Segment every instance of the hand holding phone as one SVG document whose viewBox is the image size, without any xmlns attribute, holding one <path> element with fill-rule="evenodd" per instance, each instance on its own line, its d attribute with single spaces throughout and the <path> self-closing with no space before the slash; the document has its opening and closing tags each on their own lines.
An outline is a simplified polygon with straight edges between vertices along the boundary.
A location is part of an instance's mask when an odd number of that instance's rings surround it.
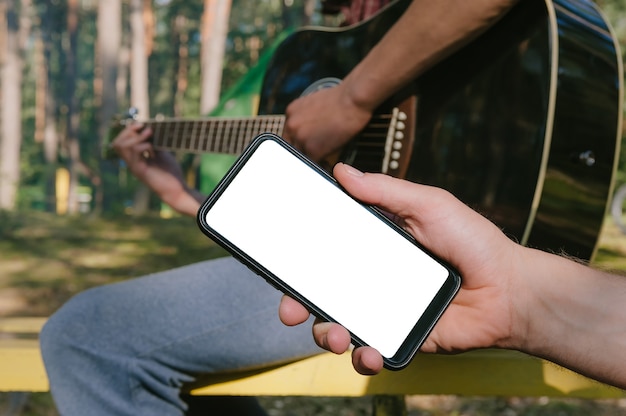
<svg viewBox="0 0 626 416">
<path fill-rule="evenodd" d="M 458 273 L 424 249 L 408 234 L 394 224 L 375 208 L 356 201 L 342 190 L 331 176 L 275 135 L 263 133 L 251 143 L 200 208 L 197 222 L 203 231 L 250 268 L 276 287 L 306 305 L 312 313 L 326 320 L 340 323 L 349 330 L 354 344 L 372 346 L 382 354 L 386 368 L 399 369 L 407 365 L 458 290 L 461 281 Z"/>
</svg>

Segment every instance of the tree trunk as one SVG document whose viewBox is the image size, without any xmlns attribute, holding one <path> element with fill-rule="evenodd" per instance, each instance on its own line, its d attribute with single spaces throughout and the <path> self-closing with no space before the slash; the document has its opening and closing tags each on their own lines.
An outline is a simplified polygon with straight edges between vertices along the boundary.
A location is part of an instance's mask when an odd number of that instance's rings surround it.
<svg viewBox="0 0 626 416">
<path fill-rule="evenodd" d="M 101 149 L 105 141 L 106 136 L 110 128 L 111 121 L 118 108 L 117 84 L 118 80 L 119 56 L 122 29 L 121 24 L 121 0 L 100 0 L 98 4 L 97 32 L 96 81 L 95 95 L 99 97 L 100 107 L 98 135 L 98 148 Z M 96 186 L 94 209 L 96 213 L 102 212 L 104 201 L 104 193 L 102 180 Z M 101 175 L 115 172 L 115 167 L 110 161 L 100 161 L 100 169 Z"/>
<path fill-rule="evenodd" d="M 21 116 L 21 104 L 22 62 L 20 48 L 20 37 L 17 5 L 15 0 L 2 0 L 0 4 L 0 15 L 2 27 L 0 32 L 3 42 L 1 49 L 2 61 L 0 80 L 1 89 L 0 130 L 0 210 L 13 210 L 16 205 L 17 193 L 20 177 L 20 152 L 22 139 Z"/>
<path fill-rule="evenodd" d="M 304 11 L 303 9 L 304 15 L 304 16 L 302 24 L 306 26 L 306 25 L 310 25 L 312 23 L 312 19 L 315 12 L 315 9 L 317 1 L 315 0 L 305 0 Z"/>
<path fill-rule="evenodd" d="M 187 21 L 185 16 L 180 15 L 175 17 L 174 22 L 174 31 L 178 41 L 178 49 L 177 78 L 174 102 L 174 117 L 181 117 L 184 113 L 184 99 L 188 84 L 188 79 L 189 51 Z"/>
<path fill-rule="evenodd" d="M 219 100 L 220 94 L 222 75 L 226 38 L 231 7 L 231 0 L 205 0 L 202 20 L 201 41 L 201 97 L 200 110 L 201 114 L 207 114 L 216 106 Z"/>
<path fill-rule="evenodd" d="M 130 7 L 131 47 L 131 72 L 130 76 L 131 90 L 131 105 L 139 110 L 139 118 L 144 119 L 150 118 L 148 90 L 148 67 L 147 38 L 146 34 L 144 0 L 131 0 Z M 149 206 L 150 192 L 145 186 L 140 186 L 135 194 L 133 205 L 133 215 L 141 215 L 147 212 Z"/>
<path fill-rule="evenodd" d="M 71 214 L 75 214 L 79 212 L 78 190 L 81 166 L 80 153 L 80 145 L 78 137 L 79 115 L 77 111 L 76 83 L 77 79 L 77 62 L 76 58 L 78 34 L 79 12 L 79 0 L 68 0 L 67 5 L 67 32 L 68 40 L 65 51 L 66 56 L 65 81 L 65 102 L 67 110 L 66 117 L 66 143 L 69 160 L 69 180 L 67 209 L 67 213 Z"/>
<path fill-rule="evenodd" d="M 34 138 L 36 143 L 43 143 L 45 135 L 46 109 L 46 103 L 48 88 L 48 75 L 45 52 L 45 44 L 43 32 L 40 24 L 34 35 L 34 56 L 33 60 L 34 70 L 36 77 L 35 81 L 36 85 L 35 98 L 35 127 Z"/>
<path fill-rule="evenodd" d="M 131 71 L 130 75 L 131 93 L 131 105 L 139 110 L 139 119 L 148 119 L 150 116 L 148 92 L 148 66 L 146 46 L 146 37 L 143 13 L 144 0 L 131 0 L 130 5 L 131 49 Z"/>
<path fill-rule="evenodd" d="M 45 177 L 45 211 L 50 212 L 56 212 L 57 195 L 56 190 L 56 174 L 58 155 L 59 136 L 57 131 L 56 116 L 57 102 L 51 84 L 51 66 L 50 62 L 52 46 L 51 37 L 53 30 L 51 19 L 51 7 L 46 7 L 43 14 L 39 16 L 39 23 L 37 31 L 37 48 L 38 52 L 37 77 L 38 82 L 36 108 L 37 106 L 36 135 L 37 141 L 42 143 L 45 163 L 44 173 Z"/>
</svg>

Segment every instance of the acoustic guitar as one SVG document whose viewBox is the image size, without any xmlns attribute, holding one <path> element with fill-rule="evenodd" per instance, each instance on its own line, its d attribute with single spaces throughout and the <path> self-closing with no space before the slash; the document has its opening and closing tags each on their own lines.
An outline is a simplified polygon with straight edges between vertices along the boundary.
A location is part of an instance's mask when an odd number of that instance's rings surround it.
<svg viewBox="0 0 626 416">
<path fill-rule="evenodd" d="M 607 20 L 592 2 L 583 0 L 527 0 L 519 2 L 503 19 L 470 44 L 437 65 L 387 101 L 372 118 L 368 126 L 342 150 L 340 159 L 366 171 L 382 172 L 416 182 L 441 186 L 487 217 L 520 243 L 550 251 L 564 251 L 585 260 L 593 257 L 612 188 L 618 155 L 621 126 L 623 80 L 620 51 Z M 146 120 L 154 132 L 153 143 L 157 149 L 190 152 L 239 154 L 252 138 L 262 132 L 282 133 L 286 105 L 297 97 L 338 83 L 372 48 L 408 7 L 410 0 L 396 0 L 366 22 L 340 29 L 306 28 L 292 34 L 278 46 L 267 69 L 260 96 L 258 117 Z M 420 39 L 406 39 L 417 44 Z"/>
</svg>

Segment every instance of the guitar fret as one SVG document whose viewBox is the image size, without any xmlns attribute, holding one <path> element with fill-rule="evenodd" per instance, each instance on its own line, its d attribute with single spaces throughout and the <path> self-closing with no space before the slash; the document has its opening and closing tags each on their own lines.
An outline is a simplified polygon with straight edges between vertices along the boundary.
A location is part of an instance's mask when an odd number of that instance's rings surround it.
<svg viewBox="0 0 626 416">
<path fill-rule="evenodd" d="M 218 120 L 215 138 L 215 142 L 214 151 L 216 153 L 221 153 L 221 148 L 222 144 L 221 142 L 223 137 L 225 126 L 225 120 L 223 119 L 219 119 L 221 120 Z"/>
<path fill-rule="evenodd" d="M 172 127 L 171 123 L 163 123 L 163 133 L 161 143 L 161 145 L 168 149 L 172 148 L 171 147 L 171 146 L 167 144 L 170 143 L 171 139 L 170 128 Z"/>
<path fill-rule="evenodd" d="M 243 119 L 238 125 L 237 133 L 236 138 L 234 145 L 234 152 L 237 154 L 241 153 L 242 149 L 242 142 L 245 138 L 245 127 L 246 123 Z"/>
<path fill-rule="evenodd" d="M 152 137 L 153 145 L 158 149 L 160 141 L 160 124 L 158 123 L 146 123 L 145 125 L 152 130 Z"/>
<path fill-rule="evenodd" d="M 227 140 L 230 135 L 230 132 L 232 128 L 232 122 L 228 118 L 224 126 L 224 134 L 222 137 L 222 152 L 228 154 L 229 146 L 228 140 Z"/>
<path fill-rule="evenodd" d="M 214 140 L 212 148 L 211 147 L 212 152 L 217 153 L 219 152 L 220 141 L 221 135 L 222 130 L 223 120 L 219 119 L 216 122 L 216 126 L 214 134 Z"/>
<path fill-rule="evenodd" d="M 161 123 L 155 123 L 153 125 L 155 130 L 156 130 L 154 134 L 154 143 L 156 143 L 158 138 L 158 142 L 161 147 L 166 147 L 166 141 L 167 136 L 166 132 L 167 124 Z"/>
<path fill-rule="evenodd" d="M 268 131 L 272 133 L 277 134 L 276 129 L 275 117 L 274 119 L 273 117 L 268 120 Z"/>
<path fill-rule="evenodd" d="M 192 129 L 193 123 L 191 120 L 185 123 L 186 127 L 184 130 L 184 136 L 185 148 L 188 152 L 189 151 L 193 149 L 191 144 L 192 140 Z"/>
<path fill-rule="evenodd" d="M 250 118 L 247 122 L 246 131 L 243 143 L 242 144 L 242 150 L 249 144 L 252 139 L 252 138 L 256 136 L 255 131 L 254 129 L 257 118 Z"/>
<path fill-rule="evenodd" d="M 216 129 L 215 144 L 215 152 L 221 153 L 221 148 L 222 144 L 221 143 L 223 138 L 225 127 L 225 120 L 221 118 L 218 122 L 218 128 Z"/>
<path fill-rule="evenodd" d="M 159 123 L 155 122 L 153 123 L 152 123 L 151 127 L 153 131 L 153 144 L 157 147 L 164 147 L 164 139 L 166 136 L 164 130 L 166 126 L 164 123 Z"/>
<path fill-rule="evenodd" d="M 245 124 L 245 131 L 243 140 L 240 147 L 240 152 L 243 151 L 244 147 L 246 146 L 248 141 L 253 134 L 253 129 L 252 131 L 253 122 L 252 124 L 253 119 L 248 119 L 246 123 Z"/>
<path fill-rule="evenodd" d="M 182 145 L 182 149 L 189 150 L 189 132 L 190 123 L 186 121 L 182 123 L 183 130 L 181 134 Z"/>
<path fill-rule="evenodd" d="M 230 133 L 232 128 L 232 123 L 230 119 L 227 119 L 225 123 L 225 128 L 224 133 L 222 139 L 223 139 L 222 144 L 222 149 L 223 153 L 228 153 L 229 149 L 229 144 L 228 137 L 230 137 Z"/>
<path fill-rule="evenodd" d="M 258 133 L 258 128 L 259 118 L 257 118 L 253 120 L 251 128 L 251 136 L 256 136 Z"/>
<path fill-rule="evenodd" d="M 209 153 L 211 150 L 215 140 L 214 137 L 214 132 L 216 121 L 211 121 L 213 122 L 209 122 L 209 128 L 207 136 L 206 134 L 207 140 L 206 139 L 203 147 L 205 152 Z"/>
<path fill-rule="evenodd" d="M 227 153 L 228 151 L 228 142 L 226 139 L 228 136 L 228 132 L 230 129 L 230 120 L 228 119 L 224 119 L 224 121 L 222 125 L 222 134 L 220 134 L 220 145 L 219 152 L 222 153 Z"/>
<path fill-rule="evenodd" d="M 163 123 L 163 137 L 162 144 L 165 148 L 169 150 L 174 147 L 174 143 L 173 145 L 172 141 L 174 138 L 171 131 L 174 127 L 172 123 L 170 122 L 167 122 Z"/>
<path fill-rule="evenodd" d="M 266 119 L 265 132 L 273 133 L 273 128 L 272 130 L 273 123 L 272 118 L 268 118 Z"/>
<path fill-rule="evenodd" d="M 210 123 L 208 120 L 204 120 L 200 122 L 200 133 L 198 139 L 198 145 L 197 149 L 198 151 L 202 150 L 202 151 L 206 152 L 206 145 L 211 139 L 210 135 L 205 136 L 204 131 L 206 130 L 206 126 Z"/>
<path fill-rule="evenodd" d="M 278 117 L 278 116 L 274 118 L 275 128 L 275 133 L 278 135 L 282 135 L 283 133 L 284 117 Z"/>
<path fill-rule="evenodd" d="M 241 120 L 238 126 L 238 130 L 236 143 L 235 144 L 235 153 L 237 154 L 241 153 L 242 148 L 242 144 L 245 140 L 245 121 Z"/>
<path fill-rule="evenodd" d="M 158 149 L 158 144 L 157 144 L 159 141 L 160 131 L 158 123 L 146 122 L 144 127 L 150 128 L 152 131 L 152 140 L 153 146 Z"/>
<path fill-rule="evenodd" d="M 196 120 L 192 121 L 192 127 L 190 145 L 190 150 L 192 151 L 196 151 L 197 149 L 197 138 L 196 134 L 198 122 L 199 121 Z"/>
<path fill-rule="evenodd" d="M 216 128 L 214 134 L 214 143 L 212 149 L 213 153 L 219 153 L 220 151 L 220 143 L 223 133 L 223 126 L 224 122 L 223 119 L 218 119 L 216 123 Z"/>
<path fill-rule="evenodd" d="M 180 127 L 179 140 L 180 144 L 179 148 L 183 150 L 187 150 L 186 143 L 187 142 L 186 138 L 186 134 L 188 122 L 186 121 L 181 121 L 180 123 Z"/>
<path fill-rule="evenodd" d="M 262 130 L 263 122 L 263 118 L 261 117 L 262 118 L 258 118 L 255 124 L 255 127 L 254 136 L 257 136 Z"/>
<path fill-rule="evenodd" d="M 167 145 L 170 150 L 178 147 L 177 144 L 177 136 L 176 134 L 177 124 L 170 122 L 169 121 L 167 128 L 167 134 L 168 132 L 167 141 Z"/>
<path fill-rule="evenodd" d="M 193 123 L 190 119 L 190 121 L 186 122 L 186 128 L 184 131 L 184 136 L 185 148 L 187 151 L 191 151 L 193 149 L 191 144 L 192 140 L 192 132 L 191 134 Z"/>
<path fill-rule="evenodd" d="M 240 152 L 239 150 L 241 141 L 243 137 L 243 126 L 242 121 L 238 121 L 237 124 L 236 132 L 233 136 L 233 140 L 234 138 L 232 149 L 233 147 L 233 154 L 239 154 Z"/>
<path fill-rule="evenodd" d="M 181 144 L 179 138 L 178 132 L 180 124 L 176 123 L 173 123 L 174 130 L 172 136 L 174 141 L 175 147 L 180 148 L 181 146 Z"/>
<path fill-rule="evenodd" d="M 234 125 L 233 134 L 231 138 L 231 154 L 237 154 L 241 153 L 238 150 L 242 135 L 242 127 L 241 120 L 236 120 L 238 121 L 234 121 Z"/>
<path fill-rule="evenodd" d="M 222 133 L 220 139 L 220 150 L 219 148 L 220 153 L 227 153 L 228 148 L 228 144 L 226 138 L 228 137 L 228 133 L 230 129 L 230 120 L 228 119 L 224 119 L 223 128 Z"/>
<path fill-rule="evenodd" d="M 242 132 L 243 139 L 240 145 L 240 152 L 244 149 L 247 144 L 249 137 L 253 135 L 253 129 L 252 131 L 253 122 L 254 118 L 247 118 L 244 124 L 244 128 Z"/>
<path fill-rule="evenodd" d="M 224 134 L 222 137 L 222 152 L 228 154 L 229 154 L 230 146 L 230 141 L 227 139 L 231 136 L 232 126 L 233 128 L 233 123 L 231 119 L 227 119 L 225 124 L 224 127 Z"/>
<path fill-rule="evenodd" d="M 174 140 L 176 144 L 176 148 L 181 150 L 184 149 L 184 145 L 183 136 L 181 131 L 185 129 L 184 128 L 185 122 L 180 122 L 175 124 L 175 129 Z"/>
<path fill-rule="evenodd" d="M 242 129 L 242 121 L 240 120 L 235 120 L 233 126 L 233 133 L 232 133 L 230 146 L 231 150 L 231 154 L 239 154 L 238 147 L 239 149 L 239 143 L 241 139 Z"/>
<path fill-rule="evenodd" d="M 273 133 L 279 135 L 280 135 L 278 119 L 276 117 L 272 117 L 272 126 L 271 128 Z"/>
<path fill-rule="evenodd" d="M 278 127 L 277 120 L 275 117 L 271 117 L 270 122 L 270 127 L 269 127 L 271 132 L 278 135 Z"/>
</svg>

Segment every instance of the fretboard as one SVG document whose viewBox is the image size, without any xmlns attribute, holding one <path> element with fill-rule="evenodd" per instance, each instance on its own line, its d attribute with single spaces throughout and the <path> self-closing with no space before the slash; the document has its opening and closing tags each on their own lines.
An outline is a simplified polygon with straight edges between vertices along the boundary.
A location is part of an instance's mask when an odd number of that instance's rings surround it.
<svg viewBox="0 0 626 416">
<path fill-rule="evenodd" d="M 239 155 L 251 140 L 260 133 L 269 132 L 279 135 L 283 133 L 285 115 L 262 115 L 248 118 L 214 118 L 192 119 L 167 119 L 162 121 L 154 120 L 145 121 L 144 124 L 153 130 L 153 144 L 155 148 L 163 150 L 180 151 L 192 153 L 215 153 Z"/>
</svg>

